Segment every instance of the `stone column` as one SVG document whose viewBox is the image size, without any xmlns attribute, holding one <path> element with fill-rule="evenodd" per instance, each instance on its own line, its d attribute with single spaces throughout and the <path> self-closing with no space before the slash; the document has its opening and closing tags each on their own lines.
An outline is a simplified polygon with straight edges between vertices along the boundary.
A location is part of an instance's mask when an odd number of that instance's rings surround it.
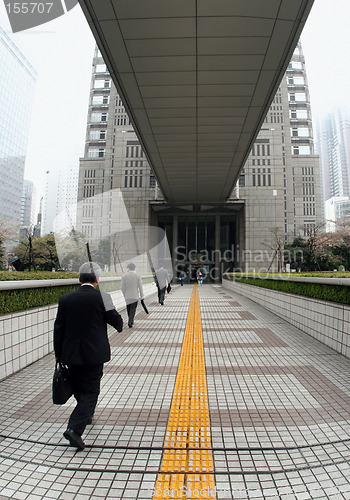
<svg viewBox="0 0 350 500">
<path fill-rule="evenodd" d="M 215 218 L 215 278 L 214 278 L 216 282 L 220 281 L 221 277 L 221 273 L 220 266 L 221 265 L 220 258 L 220 215 L 216 215 Z"/>
<path fill-rule="evenodd" d="M 174 283 L 176 283 L 177 273 L 177 251 L 176 251 L 178 244 L 178 215 L 173 215 L 173 232 L 172 253 L 172 257 L 173 273 L 173 277 Z"/>
</svg>

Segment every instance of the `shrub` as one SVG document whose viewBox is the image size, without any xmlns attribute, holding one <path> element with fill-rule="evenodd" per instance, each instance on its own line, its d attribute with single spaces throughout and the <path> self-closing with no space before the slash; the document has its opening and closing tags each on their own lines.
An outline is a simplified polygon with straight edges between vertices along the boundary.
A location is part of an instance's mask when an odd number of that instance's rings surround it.
<svg viewBox="0 0 350 500">
<path fill-rule="evenodd" d="M 47 305 L 57 303 L 60 297 L 65 294 L 76 289 L 80 285 L 69 285 L 65 286 L 52 287 L 38 288 L 19 289 L 13 290 L 2 290 L 0 293 L 1 300 L 0 301 L 0 315 L 8 314 L 14 312 Z"/>
<path fill-rule="evenodd" d="M 251 285 L 257 286 L 287 293 L 299 295 L 322 300 L 345 304 L 350 304 L 350 287 L 343 285 L 334 285 L 305 282 L 306 283 L 283 280 L 264 279 L 254 278 L 243 278 L 234 277 L 235 281 Z"/>
</svg>

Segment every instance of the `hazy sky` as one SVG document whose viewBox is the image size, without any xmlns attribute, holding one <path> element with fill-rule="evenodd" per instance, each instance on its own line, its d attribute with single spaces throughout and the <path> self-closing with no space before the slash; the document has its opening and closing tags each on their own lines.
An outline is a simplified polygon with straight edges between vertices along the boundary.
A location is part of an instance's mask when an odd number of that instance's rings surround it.
<svg viewBox="0 0 350 500">
<path fill-rule="evenodd" d="M 83 154 L 93 53 L 95 42 L 79 6 L 57 19 L 41 26 L 18 33 L 12 34 L 3 2 L 0 1 L 0 24 L 38 72 L 36 95 L 33 109 L 26 164 L 25 178 L 34 181 L 39 195 L 43 194 L 45 171 L 67 165 L 78 165 L 79 159 Z M 304 51 L 311 98 L 313 118 L 332 110 L 337 105 L 349 105 L 350 101 L 349 89 L 350 75 L 349 53 L 350 43 L 350 0 L 316 0 L 301 38 Z"/>
</svg>

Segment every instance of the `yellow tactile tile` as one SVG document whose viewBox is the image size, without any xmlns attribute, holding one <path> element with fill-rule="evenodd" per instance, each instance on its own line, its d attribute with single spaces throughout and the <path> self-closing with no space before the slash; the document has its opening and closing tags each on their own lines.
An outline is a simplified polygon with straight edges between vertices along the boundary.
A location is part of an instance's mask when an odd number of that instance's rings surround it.
<svg viewBox="0 0 350 500">
<path fill-rule="evenodd" d="M 165 449 L 161 469 L 156 482 L 153 499 L 200 498 L 204 500 L 216 498 L 215 491 L 214 466 L 211 448 L 211 434 L 202 331 L 199 298 L 197 285 L 195 285 L 191 296 L 186 327 L 168 422 L 164 443 Z"/>
</svg>

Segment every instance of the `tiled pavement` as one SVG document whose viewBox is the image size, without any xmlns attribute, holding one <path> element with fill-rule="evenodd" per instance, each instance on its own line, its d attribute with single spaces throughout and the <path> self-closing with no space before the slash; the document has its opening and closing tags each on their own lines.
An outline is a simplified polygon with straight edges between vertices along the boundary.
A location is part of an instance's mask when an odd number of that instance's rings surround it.
<svg viewBox="0 0 350 500">
<path fill-rule="evenodd" d="M 54 362 L 52 354 L 0 383 L 0 499 L 131 499 L 148 500 L 156 498 L 279 499 L 350 499 L 350 361 L 243 297 L 224 290 L 219 286 L 204 285 L 199 289 L 203 333 L 216 486 L 206 497 L 200 490 L 173 492 L 161 497 L 154 488 L 162 457 L 162 448 L 186 323 L 192 286 L 176 286 L 166 298 L 164 307 L 158 304 L 154 296 L 148 299 L 149 315 L 138 309 L 134 329 L 126 329 L 120 334 L 111 332 L 112 361 L 106 365 L 99 402 L 94 421 L 83 436 L 87 446 L 84 451 L 76 452 L 62 436 L 67 419 L 74 405 L 73 400 L 61 407 L 51 404 L 51 380 Z"/>
</svg>

